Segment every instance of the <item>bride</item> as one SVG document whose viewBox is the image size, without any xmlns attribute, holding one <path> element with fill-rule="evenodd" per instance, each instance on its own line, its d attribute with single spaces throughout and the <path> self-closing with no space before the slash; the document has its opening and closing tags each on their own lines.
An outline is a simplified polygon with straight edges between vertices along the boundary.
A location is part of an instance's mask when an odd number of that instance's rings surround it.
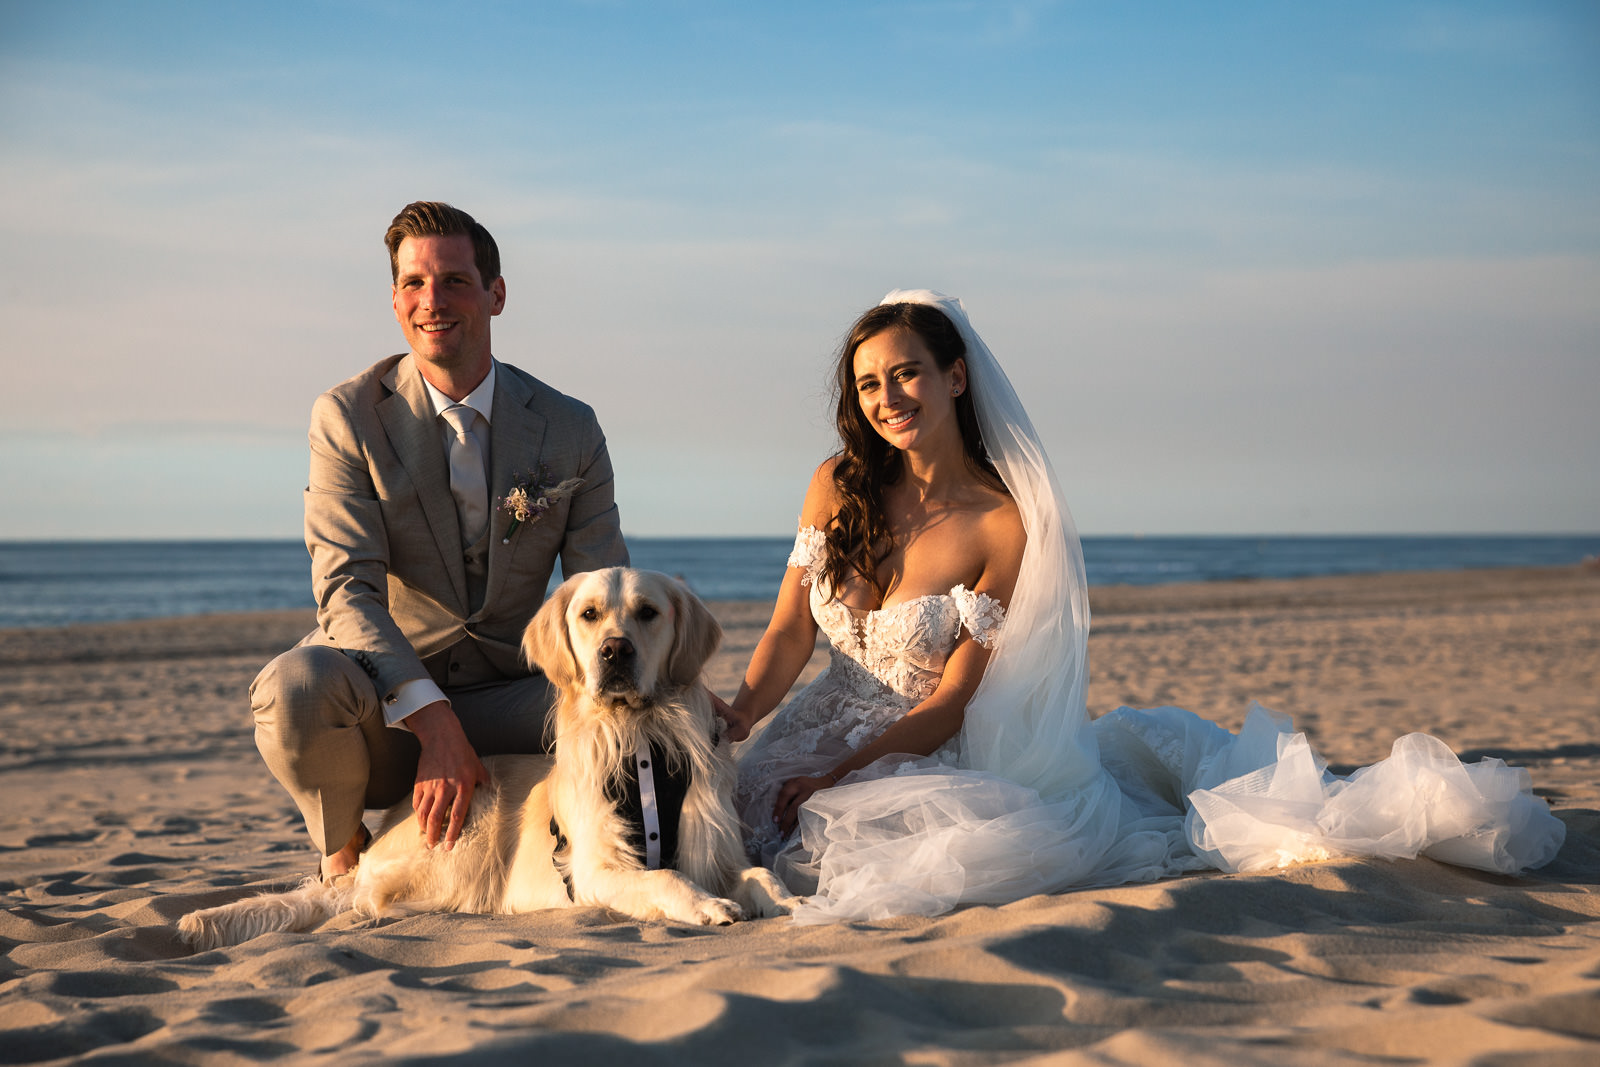
<svg viewBox="0 0 1600 1067">
<path fill-rule="evenodd" d="M 1066 888 L 1150 880 L 1193 869 L 1258 870 L 1340 855 L 1435 858 L 1505 874 L 1544 864 L 1559 850 L 1565 828 L 1532 793 L 1526 772 L 1493 759 L 1463 766 L 1441 741 L 1418 733 L 1398 740 L 1389 759 L 1338 779 L 1285 719 L 1254 704 L 1238 736 L 1179 708 L 1119 709 L 1091 723 L 1086 708 L 1089 611 L 1081 548 L 1053 471 L 1021 402 L 958 300 L 923 290 L 892 292 L 851 328 L 837 365 L 839 451 L 813 475 L 776 607 L 728 715 L 732 736 L 741 737 L 776 707 L 810 657 L 819 626 L 832 643 L 830 666 L 742 748 L 737 794 L 751 852 L 812 900 L 795 915 L 799 922 L 940 913 L 962 903 L 999 903 Z"/>
</svg>

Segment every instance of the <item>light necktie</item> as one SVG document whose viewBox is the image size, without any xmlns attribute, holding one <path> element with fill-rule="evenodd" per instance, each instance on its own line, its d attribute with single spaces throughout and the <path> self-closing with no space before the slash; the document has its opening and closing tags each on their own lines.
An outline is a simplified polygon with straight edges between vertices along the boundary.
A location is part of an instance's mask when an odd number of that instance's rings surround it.
<svg viewBox="0 0 1600 1067">
<path fill-rule="evenodd" d="M 471 429 L 479 413 L 468 405 L 454 404 L 440 412 L 455 431 L 448 455 L 451 491 L 456 501 L 464 547 L 473 545 L 484 532 L 488 519 L 488 494 L 483 451 L 478 439 Z"/>
</svg>

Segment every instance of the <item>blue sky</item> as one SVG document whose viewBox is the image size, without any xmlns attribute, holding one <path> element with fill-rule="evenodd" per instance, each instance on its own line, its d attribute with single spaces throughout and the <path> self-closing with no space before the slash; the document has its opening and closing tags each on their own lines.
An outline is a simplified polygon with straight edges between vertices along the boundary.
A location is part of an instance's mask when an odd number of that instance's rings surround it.
<svg viewBox="0 0 1600 1067">
<path fill-rule="evenodd" d="M 8 324 L 0 415 L 0 537 L 298 537 L 307 415 L 315 393 L 404 346 L 389 307 L 382 229 L 409 199 L 446 199 L 478 216 L 502 244 L 509 305 L 494 327 L 497 354 L 594 405 L 612 444 L 625 531 L 643 535 L 788 534 L 811 468 L 830 450 L 825 384 L 831 354 L 853 317 L 891 288 L 925 286 L 958 294 L 1028 401 L 1084 533 L 1600 531 L 1600 7 L 1587 3 L 1116 4 L 846 3 L 241 4 L 69 3 L 0 3 L 0 310 Z"/>
</svg>

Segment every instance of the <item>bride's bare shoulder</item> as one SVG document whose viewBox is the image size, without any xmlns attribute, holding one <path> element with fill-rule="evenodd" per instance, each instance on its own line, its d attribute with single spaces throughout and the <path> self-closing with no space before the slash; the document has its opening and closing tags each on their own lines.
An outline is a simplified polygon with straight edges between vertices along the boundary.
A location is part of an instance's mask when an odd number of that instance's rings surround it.
<svg viewBox="0 0 1600 1067">
<path fill-rule="evenodd" d="M 808 485 L 801 515 L 801 526 L 809 525 L 825 529 L 838 511 L 839 493 L 834 477 L 834 471 L 841 457 L 834 455 L 823 461 L 815 470 Z"/>
<path fill-rule="evenodd" d="M 985 550 L 984 577 L 979 584 L 1004 589 L 1008 594 L 1016 578 L 1026 544 L 1026 534 L 1019 507 L 1009 494 L 996 492 L 986 508 L 979 514 L 977 525 Z"/>
</svg>

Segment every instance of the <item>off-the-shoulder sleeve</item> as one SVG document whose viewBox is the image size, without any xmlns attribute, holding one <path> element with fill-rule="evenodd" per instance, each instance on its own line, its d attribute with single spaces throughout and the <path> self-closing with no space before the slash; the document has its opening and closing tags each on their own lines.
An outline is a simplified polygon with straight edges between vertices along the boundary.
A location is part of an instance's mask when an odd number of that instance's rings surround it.
<svg viewBox="0 0 1600 1067">
<path fill-rule="evenodd" d="M 812 524 L 798 530 L 794 547 L 787 561 L 787 566 L 804 568 L 806 572 L 802 584 L 810 585 L 817 579 L 825 558 L 825 534 Z"/>
<path fill-rule="evenodd" d="M 961 623 L 972 635 L 973 639 L 985 648 L 993 648 L 1003 629 L 1005 621 L 1004 607 L 998 600 L 980 592 L 969 590 L 963 586 L 957 586 L 951 593 L 959 611 Z"/>
</svg>

